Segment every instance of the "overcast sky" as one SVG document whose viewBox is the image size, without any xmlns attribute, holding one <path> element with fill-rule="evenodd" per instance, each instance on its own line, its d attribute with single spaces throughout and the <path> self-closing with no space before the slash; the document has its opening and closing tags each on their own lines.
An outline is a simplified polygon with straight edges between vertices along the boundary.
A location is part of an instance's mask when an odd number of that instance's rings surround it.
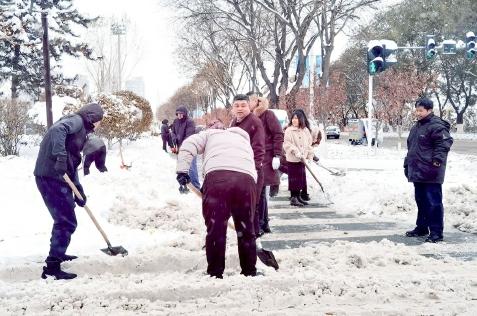
<svg viewBox="0 0 477 316">
<path fill-rule="evenodd" d="M 174 52 L 175 46 L 174 38 L 175 34 L 172 25 L 173 14 L 165 8 L 160 6 L 158 0 L 75 0 L 74 5 L 81 13 L 93 16 L 99 16 L 110 17 L 114 16 L 119 17 L 126 15 L 135 26 L 142 49 L 141 57 L 131 76 L 132 77 L 138 76 L 144 78 L 146 98 L 150 101 L 153 107 L 158 106 L 160 102 L 166 101 L 175 91 L 179 87 L 188 81 L 187 78 L 182 77 L 175 66 Z M 84 75 L 88 72 L 83 71 Z"/>
</svg>

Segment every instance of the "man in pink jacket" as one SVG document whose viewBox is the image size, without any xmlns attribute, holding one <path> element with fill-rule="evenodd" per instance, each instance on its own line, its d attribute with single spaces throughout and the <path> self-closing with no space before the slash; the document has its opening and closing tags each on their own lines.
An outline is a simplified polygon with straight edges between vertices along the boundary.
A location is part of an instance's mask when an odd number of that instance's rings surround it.
<svg viewBox="0 0 477 316">
<path fill-rule="evenodd" d="M 206 244 L 206 255 L 208 264 L 207 273 L 217 278 L 222 278 L 225 266 L 226 234 L 228 221 L 231 215 L 234 221 L 237 234 L 241 273 L 246 276 L 256 276 L 256 258 L 257 257 L 253 223 L 256 201 L 256 189 L 257 173 L 254 160 L 254 155 L 247 132 L 240 128 L 234 127 L 224 130 L 221 122 L 212 122 L 212 128 L 189 137 L 183 142 L 179 152 L 177 163 L 177 179 L 180 185 L 185 185 L 191 181 L 188 172 L 193 159 L 196 155 L 203 154 L 203 172 L 205 176 L 202 191 L 203 195 L 202 206 L 203 215 L 207 229 Z"/>
</svg>

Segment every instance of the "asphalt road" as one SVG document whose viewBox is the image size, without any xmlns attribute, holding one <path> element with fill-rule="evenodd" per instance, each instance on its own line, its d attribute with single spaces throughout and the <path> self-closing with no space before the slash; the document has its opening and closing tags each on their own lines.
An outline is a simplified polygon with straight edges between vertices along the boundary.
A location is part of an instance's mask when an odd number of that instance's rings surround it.
<svg viewBox="0 0 477 316">
<path fill-rule="evenodd" d="M 465 154 L 477 155 L 477 140 L 465 140 L 455 139 L 451 150 L 458 153 Z M 398 137 L 384 137 L 383 148 L 397 148 L 398 142 Z M 348 143 L 346 136 L 340 139 L 339 140 L 333 139 L 326 140 L 332 143 L 334 142 L 343 143 L 343 144 Z M 406 149 L 406 138 L 402 138 L 402 148 Z"/>
</svg>

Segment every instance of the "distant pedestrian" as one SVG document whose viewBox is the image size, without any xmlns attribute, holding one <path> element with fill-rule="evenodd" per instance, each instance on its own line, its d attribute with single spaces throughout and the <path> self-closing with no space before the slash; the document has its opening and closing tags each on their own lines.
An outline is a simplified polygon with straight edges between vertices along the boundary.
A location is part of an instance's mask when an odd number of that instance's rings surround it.
<svg viewBox="0 0 477 316">
<path fill-rule="evenodd" d="M 185 185 L 190 182 L 189 171 L 193 159 L 199 154 L 203 154 L 203 171 L 205 175 L 202 190 L 203 194 L 202 209 L 203 215 L 207 229 L 206 241 L 207 273 L 211 276 L 222 279 L 225 266 L 226 236 L 228 219 L 232 216 L 237 234 L 239 259 L 243 276 L 256 276 L 256 250 L 254 226 L 253 224 L 256 204 L 256 187 L 257 175 L 254 160 L 254 155 L 247 132 L 240 128 L 234 127 L 224 130 L 221 121 L 214 121 L 209 124 L 209 129 L 191 136 L 184 141 L 179 152 L 177 164 L 177 180 L 181 186 Z"/>
<path fill-rule="evenodd" d="M 162 122 L 161 129 L 161 137 L 163 144 L 163 151 L 168 152 L 167 150 L 167 146 L 168 144 L 171 149 L 173 146 L 171 133 L 169 129 L 168 120 L 166 119 L 165 118 Z"/>
<path fill-rule="evenodd" d="M 193 120 L 188 117 L 188 109 L 184 106 L 179 106 L 176 110 L 176 118 L 172 125 L 172 137 L 174 144 L 177 147 L 176 150 L 177 153 L 183 142 L 191 135 L 195 134 L 196 130 L 195 124 Z M 189 174 L 191 178 L 191 184 L 198 189 L 200 189 L 200 185 L 197 167 L 197 159 L 195 156 L 193 161 L 192 161 Z"/>
<path fill-rule="evenodd" d="M 99 104 L 91 103 L 81 108 L 78 112 L 63 117 L 53 124 L 46 133 L 41 143 L 34 171 L 36 183 L 38 188 L 54 222 L 51 235 L 49 254 L 45 261 L 47 266 L 43 268 L 42 279 L 52 275 L 57 279 L 74 279 L 77 274 L 62 271 L 60 266 L 63 261 L 74 260 L 76 256 L 66 255 L 66 251 L 70 243 L 71 237 L 77 226 L 77 222 L 75 214 L 75 203 L 82 208 L 86 202 L 86 196 L 79 180 L 77 169 L 82 160 L 81 153 L 87 141 L 87 135 L 98 127 L 103 117 L 103 110 Z M 65 174 L 71 179 L 83 197 L 82 201 L 74 196 L 72 190 L 63 178 Z M 89 151 L 89 155 L 101 158 L 103 154 L 94 155 L 94 151 Z"/>
<path fill-rule="evenodd" d="M 285 131 L 284 142 L 283 146 L 286 154 L 287 167 L 288 171 L 288 183 L 291 194 L 290 205 L 301 207 L 308 204 L 302 197 L 302 193 L 307 187 L 304 159 L 312 159 L 314 156 L 312 144 L 312 137 L 310 132 L 305 123 L 305 117 L 302 111 L 294 111 L 289 125 Z"/>
<path fill-rule="evenodd" d="M 415 198 L 418 210 L 416 223 L 416 227 L 412 230 L 405 233 L 407 237 L 428 236 L 425 241 L 435 243 L 443 240 L 444 216 L 444 209 L 442 201 L 442 185 L 444 181 L 448 153 L 453 143 L 453 139 L 450 135 L 450 124 L 433 114 L 433 102 L 427 98 L 421 98 L 415 104 L 415 112 L 418 120 L 412 128 L 407 139 L 407 144 L 408 152 L 404 162 L 404 173 L 409 182 L 413 182 L 415 190 Z"/>
</svg>

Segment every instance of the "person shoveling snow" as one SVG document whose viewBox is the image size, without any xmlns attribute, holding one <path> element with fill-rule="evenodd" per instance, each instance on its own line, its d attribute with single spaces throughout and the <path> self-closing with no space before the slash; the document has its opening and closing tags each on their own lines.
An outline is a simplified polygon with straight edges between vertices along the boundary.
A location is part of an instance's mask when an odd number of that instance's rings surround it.
<svg viewBox="0 0 477 316">
<path fill-rule="evenodd" d="M 255 169 L 254 157 L 248 134 L 243 129 L 235 127 L 225 130 L 223 124 L 219 121 L 213 121 L 207 130 L 191 136 L 184 141 L 180 149 L 177 162 L 177 180 L 180 185 L 186 185 L 191 182 L 188 172 L 193 159 L 199 154 L 203 154 L 203 171 L 205 175 L 202 191 L 203 195 L 202 210 L 207 229 L 206 244 L 206 255 L 208 264 L 207 273 L 211 276 L 222 279 L 225 266 L 226 234 L 228 221 L 231 215 L 236 227 L 240 264 L 242 269 L 241 274 L 248 276 L 256 276 L 256 267 L 257 253 L 253 221 L 257 196 L 255 186 L 257 179 L 257 173 Z"/>
</svg>

